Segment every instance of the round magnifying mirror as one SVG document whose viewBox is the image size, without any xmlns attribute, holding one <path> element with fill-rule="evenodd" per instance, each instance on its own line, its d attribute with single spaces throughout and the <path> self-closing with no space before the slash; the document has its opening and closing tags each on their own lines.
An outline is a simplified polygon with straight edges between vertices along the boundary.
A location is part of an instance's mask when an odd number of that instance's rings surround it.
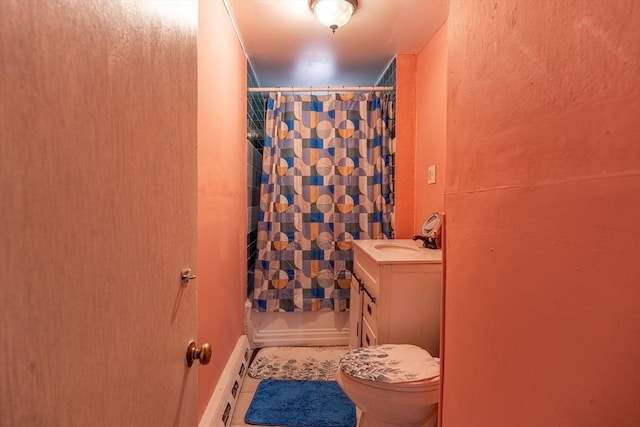
<svg viewBox="0 0 640 427">
<path fill-rule="evenodd" d="M 423 224 L 422 229 L 422 233 L 425 237 L 434 238 L 438 236 L 440 232 L 441 224 L 441 218 L 440 213 L 434 212 L 427 218 Z"/>
</svg>

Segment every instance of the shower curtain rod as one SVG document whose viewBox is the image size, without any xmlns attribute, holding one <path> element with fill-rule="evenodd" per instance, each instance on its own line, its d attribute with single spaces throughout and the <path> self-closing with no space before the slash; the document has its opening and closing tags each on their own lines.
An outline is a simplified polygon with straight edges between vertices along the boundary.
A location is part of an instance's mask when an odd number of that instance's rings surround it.
<svg viewBox="0 0 640 427">
<path fill-rule="evenodd" d="M 334 92 L 347 91 L 351 92 L 364 91 L 392 91 L 396 88 L 392 86 L 347 86 L 321 87 L 317 87 L 249 87 L 247 92 Z"/>
</svg>

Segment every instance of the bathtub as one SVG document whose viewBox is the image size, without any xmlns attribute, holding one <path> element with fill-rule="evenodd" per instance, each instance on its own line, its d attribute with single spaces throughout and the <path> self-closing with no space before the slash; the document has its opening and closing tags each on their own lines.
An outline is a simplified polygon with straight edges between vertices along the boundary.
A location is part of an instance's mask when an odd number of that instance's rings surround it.
<svg viewBox="0 0 640 427">
<path fill-rule="evenodd" d="M 245 303 L 245 333 L 249 339 L 251 348 L 281 346 L 348 346 L 349 324 L 349 312 L 335 312 L 331 311 L 313 312 L 280 312 L 268 313 L 252 311 L 252 302 L 248 299 Z"/>
</svg>

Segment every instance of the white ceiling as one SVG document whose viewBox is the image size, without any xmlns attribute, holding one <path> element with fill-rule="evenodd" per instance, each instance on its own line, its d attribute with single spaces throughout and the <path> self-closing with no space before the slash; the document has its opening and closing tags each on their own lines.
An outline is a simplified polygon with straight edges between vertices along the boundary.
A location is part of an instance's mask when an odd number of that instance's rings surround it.
<svg viewBox="0 0 640 427">
<path fill-rule="evenodd" d="M 359 0 L 359 5 L 350 22 L 332 34 L 331 30 L 318 22 L 309 7 L 309 0 L 227 0 L 247 54 L 261 86 L 292 87 L 360 86 L 374 85 L 394 56 L 400 53 L 417 54 L 447 18 L 448 10 L 448 0 Z"/>
</svg>

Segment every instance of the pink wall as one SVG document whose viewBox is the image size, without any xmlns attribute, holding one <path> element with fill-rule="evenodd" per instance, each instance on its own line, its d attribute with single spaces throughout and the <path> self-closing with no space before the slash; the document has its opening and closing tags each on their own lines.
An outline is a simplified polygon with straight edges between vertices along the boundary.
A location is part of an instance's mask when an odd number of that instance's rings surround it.
<svg viewBox="0 0 640 427">
<path fill-rule="evenodd" d="M 640 266 L 640 84 L 640 4 L 633 0 L 538 1 L 498 0 L 490 2 L 452 0 L 448 28 L 449 50 L 447 167 L 445 205 L 448 218 L 444 396 L 442 424 L 447 427 L 486 426 L 628 427 L 640 425 Z"/>
<path fill-rule="evenodd" d="M 198 266 L 198 341 L 212 344 L 213 356 L 210 364 L 199 368 L 198 385 L 198 402 L 199 414 L 203 413 L 236 342 L 243 332 L 243 304 L 246 291 L 246 231 L 247 190 L 246 174 L 246 59 L 231 22 L 221 1 L 200 1 L 198 45 Z"/>
<path fill-rule="evenodd" d="M 429 214 L 435 211 L 444 212 L 446 140 L 447 123 L 446 119 L 447 97 L 447 28 L 445 23 L 417 55 L 416 74 L 416 145 L 414 187 L 415 192 L 413 234 L 419 233 L 423 223 Z M 436 184 L 427 184 L 427 168 L 431 165 L 436 165 Z"/>
<path fill-rule="evenodd" d="M 395 215 L 395 238 L 409 238 L 415 234 L 413 229 L 414 215 L 414 180 L 415 158 L 415 147 L 416 86 L 416 55 L 402 54 L 396 56 L 396 158 Z"/>
</svg>

